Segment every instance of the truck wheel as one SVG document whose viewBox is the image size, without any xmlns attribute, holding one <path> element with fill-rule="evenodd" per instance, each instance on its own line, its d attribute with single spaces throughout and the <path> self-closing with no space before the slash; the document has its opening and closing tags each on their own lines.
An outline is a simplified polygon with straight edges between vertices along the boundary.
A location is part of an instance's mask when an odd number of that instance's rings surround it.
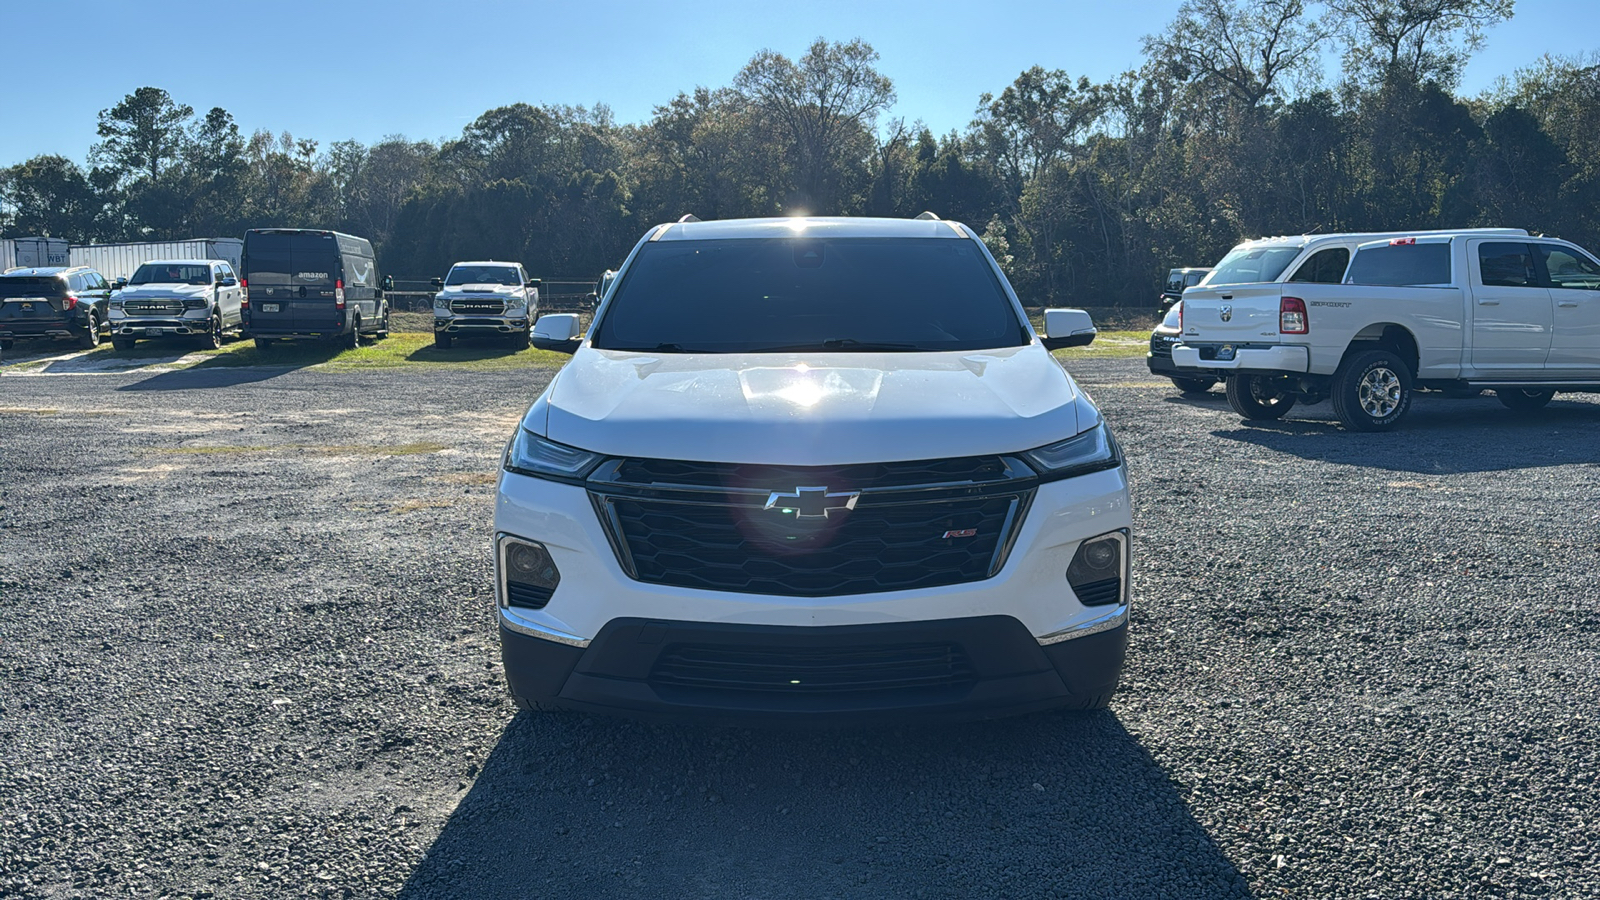
<svg viewBox="0 0 1600 900">
<path fill-rule="evenodd" d="M 112 338 L 112 345 L 115 352 L 126 352 L 131 350 L 135 347 L 136 339 L 122 339 Z"/>
<path fill-rule="evenodd" d="M 341 342 L 343 349 L 353 350 L 359 348 L 361 335 L 360 332 L 361 323 L 359 317 L 352 322 L 351 330 L 347 335 L 343 336 Z"/>
<path fill-rule="evenodd" d="M 1273 388 L 1265 377 L 1252 375 L 1240 375 L 1226 379 L 1226 397 L 1234 411 L 1245 418 L 1255 420 L 1279 419 L 1294 406 L 1297 398 L 1295 394 Z"/>
<path fill-rule="evenodd" d="M 452 345 L 452 336 L 445 333 L 436 333 L 434 337 L 434 345 L 436 349 L 450 349 Z"/>
<path fill-rule="evenodd" d="M 1498 400 L 1507 408 L 1518 412 L 1529 412 L 1541 409 L 1547 405 L 1554 397 L 1554 390 L 1496 389 L 1495 394 Z"/>
<path fill-rule="evenodd" d="M 100 325 L 98 315 L 91 311 L 85 332 L 77 339 L 77 346 L 83 349 L 93 349 L 99 346 L 101 341 L 99 329 Z"/>
<path fill-rule="evenodd" d="M 1206 393 L 1217 384 L 1216 379 L 1203 377 L 1183 377 L 1173 376 L 1169 379 L 1180 391 L 1186 394 L 1193 393 Z"/>
<path fill-rule="evenodd" d="M 514 349 L 519 350 L 528 349 L 531 344 L 529 330 L 523 330 L 512 335 L 511 344 Z"/>
<path fill-rule="evenodd" d="M 275 344 L 275 339 L 263 338 L 256 338 L 255 343 L 256 349 L 261 352 L 270 352 L 273 348 Z"/>
<path fill-rule="evenodd" d="M 0 351 L 11 350 L 14 346 L 14 340 L 10 339 L 0 340 Z"/>
<path fill-rule="evenodd" d="M 385 338 L 389 336 L 391 327 L 390 318 L 390 309 L 387 303 L 385 303 L 378 331 L 377 331 L 373 339 Z"/>
<path fill-rule="evenodd" d="M 222 345 L 222 321 L 220 315 L 214 312 L 208 324 L 207 332 L 199 338 L 201 346 L 206 349 L 219 349 Z"/>
<path fill-rule="evenodd" d="M 1412 375 L 1407 365 L 1395 354 L 1385 350 L 1375 350 L 1356 354 L 1343 362 L 1334 376 L 1331 397 L 1335 415 L 1348 430 L 1368 432 L 1388 430 L 1396 425 L 1409 410 L 1413 396 Z"/>
</svg>

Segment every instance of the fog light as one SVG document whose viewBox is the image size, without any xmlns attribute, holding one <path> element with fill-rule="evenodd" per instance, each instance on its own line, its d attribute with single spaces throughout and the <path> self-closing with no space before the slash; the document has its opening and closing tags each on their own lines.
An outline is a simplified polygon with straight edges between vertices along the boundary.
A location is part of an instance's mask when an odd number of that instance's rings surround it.
<svg viewBox="0 0 1600 900">
<path fill-rule="evenodd" d="M 1127 536 L 1126 529 L 1088 539 L 1081 543 L 1070 564 L 1066 574 L 1069 584 L 1081 603 L 1087 606 L 1107 605 L 1121 602 L 1125 596 L 1125 583 Z"/>
<path fill-rule="evenodd" d="M 502 595 L 505 605 L 530 608 L 542 608 L 548 603 L 559 583 L 560 578 L 558 569 L 546 547 L 539 543 L 506 536 L 500 538 L 500 563 L 503 591 Z"/>
</svg>

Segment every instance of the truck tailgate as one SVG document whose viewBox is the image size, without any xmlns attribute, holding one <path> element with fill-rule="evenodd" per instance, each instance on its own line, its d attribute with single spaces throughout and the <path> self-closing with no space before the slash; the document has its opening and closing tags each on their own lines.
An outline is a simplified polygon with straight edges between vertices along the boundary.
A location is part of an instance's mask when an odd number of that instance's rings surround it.
<svg viewBox="0 0 1600 900">
<path fill-rule="evenodd" d="M 1186 290 L 1183 295 L 1182 340 L 1186 343 L 1275 344 L 1281 341 L 1279 330 L 1280 301 L 1284 288 L 1280 283 L 1215 287 L 1197 287 Z"/>
</svg>

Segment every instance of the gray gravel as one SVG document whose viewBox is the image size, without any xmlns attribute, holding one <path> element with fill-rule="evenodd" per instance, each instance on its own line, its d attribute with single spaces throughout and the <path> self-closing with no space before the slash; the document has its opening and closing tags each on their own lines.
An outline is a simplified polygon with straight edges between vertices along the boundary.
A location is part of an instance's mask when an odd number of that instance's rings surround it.
<svg viewBox="0 0 1600 900">
<path fill-rule="evenodd" d="M 1600 896 L 1600 503 L 1600 401 L 1561 398 L 1539 416 L 1516 417 L 1493 400 L 1420 399 L 1406 428 L 1386 436 L 1341 433 L 1325 404 L 1265 426 L 1242 424 L 1220 396 L 1185 400 L 1131 359 L 1074 363 L 1131 454 L 1137 509 L 1137 621 L 1123 690 L 1105 714 L 1047 715 L 957 727 L 801 732 L 644 725 L 596 717 L 517 715 L 505 697 L 493 627 L 487 542 L 497 450 L 549 372 L 478 374 L 432 369 L 349 374 L 274 369 L 0 378 L 0 895 L 31 897 L 1240 897 Z"/>
</svg>

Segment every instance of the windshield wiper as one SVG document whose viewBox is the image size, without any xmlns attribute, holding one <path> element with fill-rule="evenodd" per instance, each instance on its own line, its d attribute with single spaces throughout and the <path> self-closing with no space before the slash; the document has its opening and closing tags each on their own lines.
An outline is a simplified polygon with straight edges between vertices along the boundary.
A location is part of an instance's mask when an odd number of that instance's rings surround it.
<svg viewBox="0 0 1600 900">
<path fill-rule="evenodd" d="M 924 351 L 924 347 L 916 343 L 864 341 L 851 338 L 834 338 L 818 342 L 757 348 L 741 351 L 751 353 L 794 352 L 822 352 L 831 351 L 864 352 Z"/>
</svg>

